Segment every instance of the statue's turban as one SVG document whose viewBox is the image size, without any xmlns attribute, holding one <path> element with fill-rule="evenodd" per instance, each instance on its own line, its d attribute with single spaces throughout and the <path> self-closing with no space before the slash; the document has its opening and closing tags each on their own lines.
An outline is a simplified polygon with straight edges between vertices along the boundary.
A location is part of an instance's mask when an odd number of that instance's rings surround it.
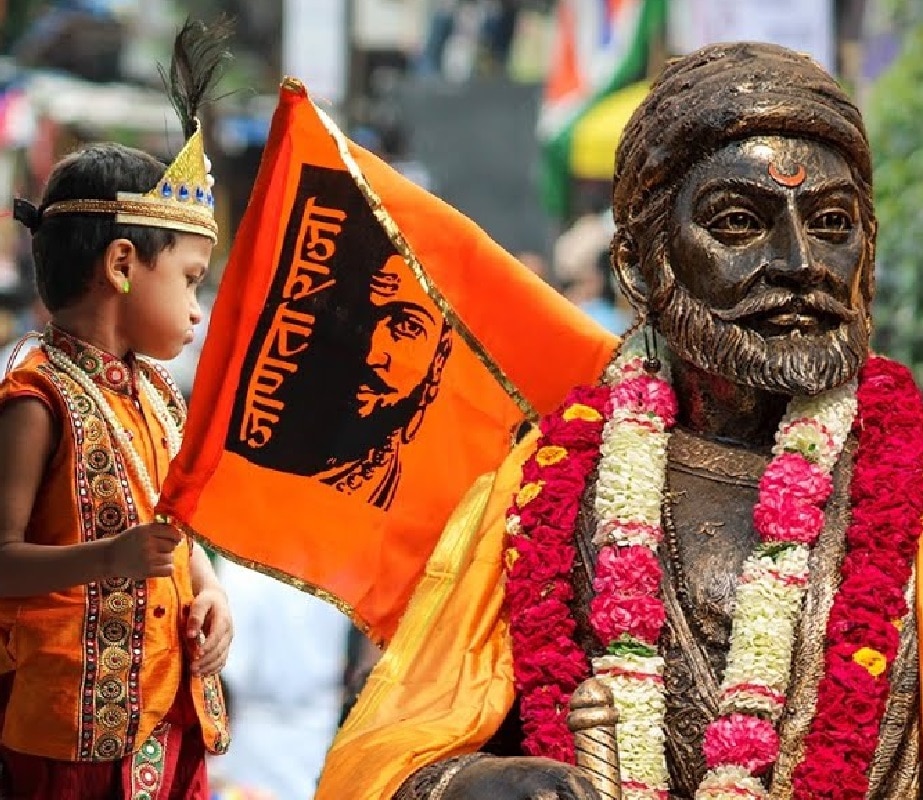
<svg viewBox="0 0 923 800">
<path fill-rule="evenodd" d="M 616 161 L 613 202 L 616 224 L 631 226 L 632 221 L 645 214 L 645 205 L 683 177 L 696 162 L 730 142 L 758 135 L 778 135 L 817 140 L 838 150 L 870 190 L 872 173 L 870 150 L 860 112 L 833 78 L 809 57 L 776 45 L 756 43 L 733 43 L 708 46 L 668 64 L 630 120 L 620 140 Z"/>
</svg>

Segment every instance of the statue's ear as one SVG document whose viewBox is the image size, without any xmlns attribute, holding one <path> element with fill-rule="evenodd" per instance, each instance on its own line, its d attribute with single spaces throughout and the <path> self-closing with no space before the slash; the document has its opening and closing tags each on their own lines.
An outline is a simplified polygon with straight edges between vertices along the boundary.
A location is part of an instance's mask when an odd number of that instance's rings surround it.
<svg viewBox="0 0 923 800">
<path fill-rule="evenodd" d="M 640 270 L 640 260 L 635 242 L 628 232 L 621 228 L 617 228 L 612 240 L 611 249 L 611 261 L 614 272 L 624 294 L 634 308 L 640 313 L 646 312 L 649 306 L 649 288 Z"/>
</svg>

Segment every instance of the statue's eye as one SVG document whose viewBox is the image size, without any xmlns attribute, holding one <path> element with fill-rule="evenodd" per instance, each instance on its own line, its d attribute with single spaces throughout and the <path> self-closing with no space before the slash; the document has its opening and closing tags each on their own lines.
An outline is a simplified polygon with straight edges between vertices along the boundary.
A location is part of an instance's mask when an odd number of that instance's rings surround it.
<svg viewBox="0 0 923 800">
<path fill-rule="evenodd" d="M 808 222 L 808 232 L 813 236 L 835 242 L 844 242 L 855 225 L 849 212 L 839 209 L 828 209 L 814 215 Z"/>
<path fill-rule="evenodd" d="M 705 226 L 713 237 L 724 244 L 733 245 L 746 243 L 758 237 L 763 231 L 763 225 L 758 216 L 749 210 L 738 208 L 717 214 Z"/>
</svg>

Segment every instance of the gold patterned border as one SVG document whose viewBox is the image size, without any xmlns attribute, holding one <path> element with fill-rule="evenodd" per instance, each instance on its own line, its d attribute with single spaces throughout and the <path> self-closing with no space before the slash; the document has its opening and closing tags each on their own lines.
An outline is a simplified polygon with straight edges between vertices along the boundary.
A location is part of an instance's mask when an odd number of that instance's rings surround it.
<svg viewBox="0 0 923 800">
<path fill-rule="evenodd" d="M 312 595 L 332 605 L 351 619 L 358 629 L 364 634 L 368 635 L 371 626 L 359 617 L 352 606 L 333 594 L 315 585 L 294 576 L 284 571 L 238 555 L 217 544 L 187 524 L 170 516 L 168 523 L 191 538 L 230 561 L 244 567 L 263 574 L 299 590 Z"/>
<path fill-rule="evenodd" d="M 161 227 L 202 235 L 217 240 L 218 227 L 210 212 L 203 207 L 199 210 L 193 205 L 184 206 L 174 201 L 159 201 L 139 196 L 130 199 L 124 198 L 113 200 L 85 199 L 59 201 L 50 205 L 42 212 L 44 216 L 53 216 L 63 214 L 115 214 L 119 223 Z"/>
</svg>

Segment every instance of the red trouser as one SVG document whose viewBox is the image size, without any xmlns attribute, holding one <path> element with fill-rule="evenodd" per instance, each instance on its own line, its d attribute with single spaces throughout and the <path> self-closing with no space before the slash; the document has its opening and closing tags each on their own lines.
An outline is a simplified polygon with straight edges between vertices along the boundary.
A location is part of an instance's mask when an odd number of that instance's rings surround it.
<svg viewBox="0 0 923 800">
<path fill-rule="evenodd" d="M 132 800 L 140 794 L 153 800 L 209 800 L 204 743 L 189 691 L 186 687 L 180 690 L 172 707 L 152 737 L 158 742 L 132 756 L 109 762 L 69 762 L 18 753 L 0 745 L 0 800 Z M 0 708 L 4 707 L 12 677 L 12 673 L 0 677 Z"/>
</svg>

